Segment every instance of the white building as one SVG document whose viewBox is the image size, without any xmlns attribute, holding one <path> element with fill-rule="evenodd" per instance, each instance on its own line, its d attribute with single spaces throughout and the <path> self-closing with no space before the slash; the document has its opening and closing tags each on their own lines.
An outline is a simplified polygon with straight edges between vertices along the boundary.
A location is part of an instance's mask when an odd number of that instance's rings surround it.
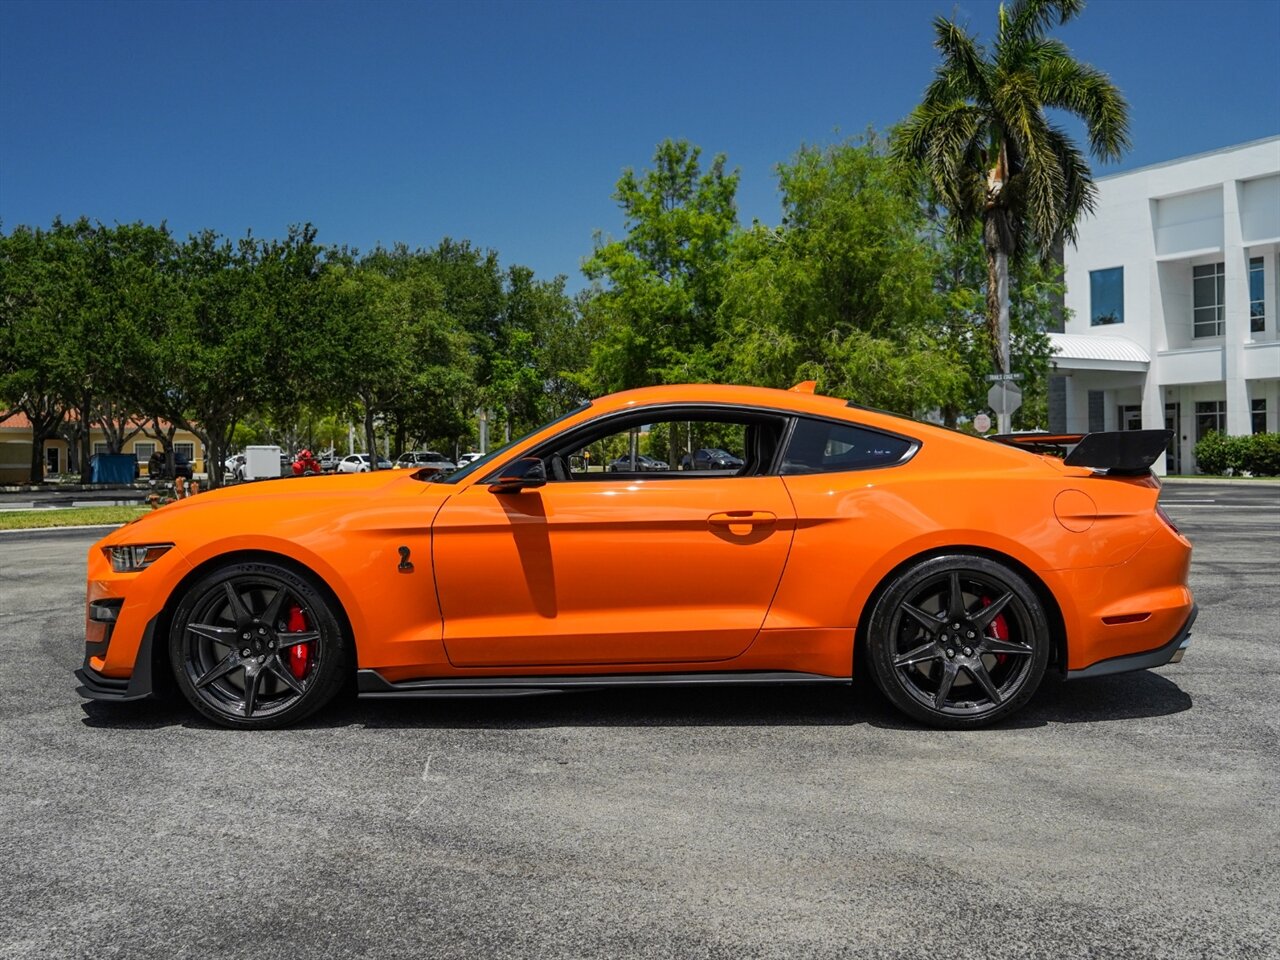
<svg viewBox="0 0 1280 960">
<path fill-rule="evenodd" d="M 1234 435 L 1280 430 L 1280 337 L 1278 333 L 1277 271 L 1280 266 L 1280 135 L 1098 179 L 1097 211 L 1080 223 L 1077 246 L 1065 249 L 1066 332 L 1049 335 L 1058 351 L 1050 391 L 1052 428 L 1076 432 L 1164 427 L 1175 433 L 1160 472 L 1193 473 L 1195 441 L 1212 429 Z"/>
</svg>

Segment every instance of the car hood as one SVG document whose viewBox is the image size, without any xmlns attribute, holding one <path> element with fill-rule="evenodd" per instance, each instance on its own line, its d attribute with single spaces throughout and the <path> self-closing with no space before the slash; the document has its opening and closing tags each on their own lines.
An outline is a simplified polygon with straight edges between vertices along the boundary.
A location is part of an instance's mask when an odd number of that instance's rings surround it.
<svg viewBox="0 0 1280 960">
<path fill-rule="evenodd" d="M 361 514 L 395 509 L 401 503 L 420 516 L 423 509 L 447 499 L 454 491 L 454 487 L 417 480 L 412 472 L 382 470 L 368 473 L 285 477 L 207 491 L 163 506 L 116 530 L 100 541 L 101 545 L 148 540 L 175 542 L 197 542 L 217 540 L 248 534 L 272 534 L 287 538 L 317 527 L 348 524 Z"/>
</svg>

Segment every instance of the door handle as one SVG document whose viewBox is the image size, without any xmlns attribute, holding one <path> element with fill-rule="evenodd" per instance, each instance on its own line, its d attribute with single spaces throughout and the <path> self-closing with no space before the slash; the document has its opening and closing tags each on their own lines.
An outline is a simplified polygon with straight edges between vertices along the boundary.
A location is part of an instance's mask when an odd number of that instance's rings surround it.
<svg viewBox="0 0 1280 960">
<path fill-rule="evenodd" d="M 774 513 L 766 511 L 729 511 L 712 514 L 708 518 L 708 523 L 713 526 L 726 526 L 734 535 L 744 535 L 751 532 L 756 526 L 772 525 L 778 519 Z"/>
</svg>

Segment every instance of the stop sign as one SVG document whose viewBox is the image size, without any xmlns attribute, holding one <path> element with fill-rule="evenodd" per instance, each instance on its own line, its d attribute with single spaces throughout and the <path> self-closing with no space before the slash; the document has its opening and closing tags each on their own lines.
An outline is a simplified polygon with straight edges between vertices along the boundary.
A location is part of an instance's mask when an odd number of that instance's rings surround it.
<svg viewBox="0 0 1280 960">
<path fill-rule="evenodd" d="M 991 429 L 991 421 L 989 416 L 983 412 L 974 417 L 973 422 L 974 429 L 979 433 L 985 433 Z"/>
<path fill-rule="evenodd" d="M 1010 415 L 1020 407 L 1022 400 L 1022 391 L 1013 381 L 1002 381 L 994 384 L 987 394 L 988 403 L 992 410 L 999 415 Z"/>
</svg>

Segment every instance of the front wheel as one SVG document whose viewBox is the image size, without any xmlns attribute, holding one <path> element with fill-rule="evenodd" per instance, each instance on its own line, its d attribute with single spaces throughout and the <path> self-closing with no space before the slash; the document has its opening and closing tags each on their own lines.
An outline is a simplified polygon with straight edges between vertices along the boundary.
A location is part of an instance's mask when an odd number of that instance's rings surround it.
<svg viewBox="0 0 1280 960">
<path fill-rule="evenodd" d="M 212 571 L 193 584 L 181 598 L 172 622 L 169 640 L 170 660 L 179 688 L 197 711 L 222 726 L 246 728 L 281 727 L 299 721 L 330 702 L 341 687 L 349 667 L 342 629 L 330 602 L 311 580 L 284 566 L 267 562 L 241 562 Z"/>
<path fill-rule="evenodd" d="M 868 629 L 869 662 L 876 684 L 894 705 L 912 717 L 939 728 L 967 728 L 983 726 L 1011 714 L 1025 704 L 1036 691 L 1048 666 L 1051 638 L 1043 606 L 1024 578 L 1003 564 L 975 555 L 955 555 L 932 558 L 910 567 L 894 578 L 876 605 Z"/>
</svg>

